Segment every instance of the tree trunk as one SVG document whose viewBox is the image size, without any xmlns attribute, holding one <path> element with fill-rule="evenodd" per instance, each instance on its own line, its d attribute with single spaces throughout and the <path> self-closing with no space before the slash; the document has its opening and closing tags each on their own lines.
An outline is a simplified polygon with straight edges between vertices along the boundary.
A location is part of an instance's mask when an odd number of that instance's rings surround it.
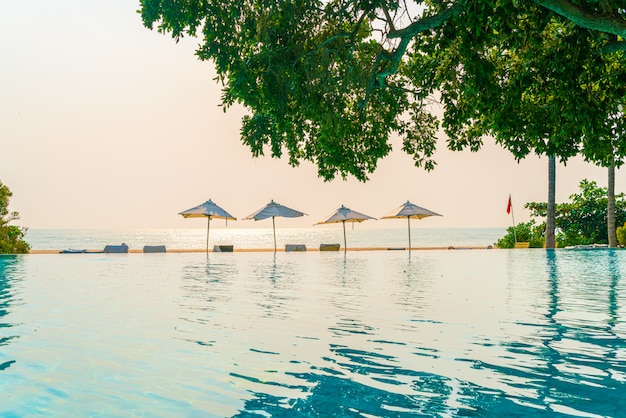
<svg viewBox="0 0 626 418">
<path fill-rule="evenodd" d="M 546 228 L 545 245 L 547 249 L 555 249 L 555 192 L 556 170 L 556 158 L 553 156 L 549 156 L 548 189 L 547 215 L 546 224 Z"/>
<path fill-rule="evenodd" d="M 607 210 L 607 224 L 608 240 L 608 244 L 610 248 L 616 248 L 617 246 L 616 228 L 615 211 L 615 165 L 611 164 L 608 168 L 608 192 L 607 199 L 608 197 Z"/>
</svg>

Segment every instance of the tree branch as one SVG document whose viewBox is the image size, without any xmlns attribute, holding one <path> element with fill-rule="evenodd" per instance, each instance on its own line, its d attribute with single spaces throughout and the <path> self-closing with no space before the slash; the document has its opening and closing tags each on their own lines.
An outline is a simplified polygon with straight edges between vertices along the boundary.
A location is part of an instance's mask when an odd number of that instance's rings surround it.
<svg viewBox="0 0 626 418">
<path fill-rule="evenodd" d="M 598 52 L 602 54 L 607 53 L 611 53 L 621 51 L 626 51 L 626 42 L 621 41 L 621 42 L 617 41 L 615 42 L 611 42 L 603 46 Z"/>
<path fill-rule="evenodd" d="M 574 4 L 567 0 L 532 0 L 537 4 L 550 10 L 570 20 L 579 26 L 588 29 L 596 30 L 601 32 L 610 33 L 626 39 L 626 21 L 623 16 L 617 13 L 605 14 L 600 14 L 588 11 Z"/>
<path fill-rule="evenodd" d="M 412 38 L 421 32 L 435 28 L 440 26 L 450 18 L 462 10 L 462 2 L 456 2 L 453 6 L 433 16 L 426 17 L 418 20 L 412 23 L 408 26 L 402 29 L 396 30 L 391 30 L 387 36 L 390 39 L 400 38 L 400 42 L 397 47 L 390 55 L 390 65 L 384 70 L 375 75 L 379 84 L 382 84 L 387 76 L 395 73 L 402 58 L 405 54 Z"/>
<path fill-rule="evenodd" d="M 461 11 L 464 6 L 463 2 L 456 2 L 451 8 L 446 9 L 435 15 L 426 17 L 413 22 L 408 26 L 398 30 L 392 31 L 388 34 L 388 38 L 392 39 L 395 38 L 411 38 L 421 32 L 441 26 L 446 21 L 451 17 Z"/>
<path fill-rule="evenodd" d="M 382 50 L 378 55 L 375 63 L 373 67 L 373 73 L 367 87 L 365 97 L 361 103 L 361 106 L 365 106 L 368 102 L 374 85 L 383 86 L 386 78 L 388 76 L 396 73 L 400 63 L 405 54 L 410 43 L 415 36 L 420 33 L 440 26 L 453 16 L 461 11 L 463 6 L 460 2 L 456 2 L 453 6 L 435 15 L 426 17 L 413 22 L 407 27 L 397 30 L 394 27 L 393 23 L 386 8 L 384 11 L 389 24 L 390 30 L 386 37 L 389 39 L 401 39 L 394 51 L 390 51 Z M 390 64 L 383 69 L 379 69 L 379 64 L 386 61 Z"/>
</svg>

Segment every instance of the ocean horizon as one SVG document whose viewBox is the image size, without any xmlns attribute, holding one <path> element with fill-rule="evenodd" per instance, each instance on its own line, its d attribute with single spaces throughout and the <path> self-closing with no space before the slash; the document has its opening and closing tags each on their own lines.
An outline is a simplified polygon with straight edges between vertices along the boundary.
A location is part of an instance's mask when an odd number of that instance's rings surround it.
<svg viewBox="0 0 626 418">
<path fill-rule="evenodd" d="M 142 228 L 140 229 L 29 229 L 24 238 L 30 245 L 32 250 L 102 249 L 107 245 L 118 245 L 125 242 L 131 249 L 140 249 L 147 245 L 163 245 L 172 249 L 204 249 L 206 245 L 206 228 Z M 505 228 L 489 227 L 491 228 L 411 228 L 411 247 L 440 247 L 487 246 L 492 245 L 507 233 Z M 216 245 L 233 245 L 235 249 L 254 249 L 273 248 L 273 228 L 231 228 L 217 227 L 210 230 L 209 247 Z M 347 248 L 408 247 L 408 229 L 399 227 L 370 229 L 347 225 L 346 230 Z M 309 228 L 276 228 L 277 248 L 283 248 L 288 244 L 303 244 L 310 248 L 317 248 L 322 244 L 340 243 L 343 248 L 343 231 L 340 224 L 335 227 Z"/>
</svg>

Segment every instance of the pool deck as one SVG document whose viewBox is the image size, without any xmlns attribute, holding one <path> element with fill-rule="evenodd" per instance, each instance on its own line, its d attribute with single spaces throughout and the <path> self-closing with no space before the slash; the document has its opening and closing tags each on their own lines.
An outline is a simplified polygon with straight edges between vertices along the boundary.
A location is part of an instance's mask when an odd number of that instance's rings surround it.
<svg viewBox="0 0 626 418">
<path fill-rule="evenodd" d="M 435 247 L 411 247 L 411 251 L 430 250 L 477 250 L 492 249 L 488 246 L 437 246 Z M 408 251 L 407 247 L 355 247 L 353 248 L 347 248 L 347 251 Z M 232 252 L 274 252 L 274 248 L 234 248 Z M 205 253 L 207 249 L 171 249 L 167 248 L 166 253 Z M 291 252 L 295 253 L 302 252 L 343 252 L 344 248 L 337 251 L 320 251 L 319 248 L 308 248 L 304 251 L 286 251 L 285 248 L 277 248 L 276 252 Z M 28 254 L 59 254 L 63 250 L 30 250 Z M 100 250 L 85 250 L 88 252 L 79 254 L 105 254 Z M 133 254 L 144 253 L 143 249 L 129 249 L 128 252 Z M 208 252 L 213 253 L 214 251 L 210 249 Z M 164 254 L 162 253 L 149 253 L 152 254 Z M 112 255 L 117 253 L 108 253 Z"/>
</svg>

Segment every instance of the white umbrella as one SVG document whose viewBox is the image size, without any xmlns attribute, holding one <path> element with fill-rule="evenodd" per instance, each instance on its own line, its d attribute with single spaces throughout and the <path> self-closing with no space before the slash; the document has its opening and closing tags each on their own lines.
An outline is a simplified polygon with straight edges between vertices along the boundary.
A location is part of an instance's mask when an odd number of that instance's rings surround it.
<svg viewBox="0 0 626 418">
<path fill-rule="evenodd" d="M 348 250 L 347 249 L 345 225 L 346 222 L 362 222 L 366 220 L 373 219 L 377 219 L 372 217 L 352 210 L 342 205 L 342 206 L 326 218 L 314 225 L 323 224 L 337 223 L 341 222 L 343 224 L 344 246 L 344 251 Z"/>
<path fill-rule="evenodd" d="M 270 202 L 260 209 L 244 218 L 244 220 L 253 220 L 257 221 L 266 219 L 271 217 L 272 219 L 273 230 L 274 240 L 274 248 L 276 253 L 276 245 L 275 218 L 276 216 L 292 218 L 301 216 L 306 215 L 305 213 L 295 210 L 275 202 L 272 199 Z"/>
<path fill-rule="evenodd" d="M 229 220 L 236 220 L 236 218 L 209 199 L 209 200 L 197 206 L 179 213 L 181 215 L 185 218 L 207 217 L 207 229 L 206 250 L 208 254 L 210 222 L 212 218 L 215 218 Z"/>
<path fill-rule="evenodd" d="M 431 216 L 443 216 L 425 208 L 418 206 L 408 201 L 407 202 L 388 214 L 382 217 L 381 219 L 388 219 L 407 218 L 408 226 L 409 248 L 409 252 L 411 249 L 410 220 L 412 218 L 420 219 Z"/>
</svg>

